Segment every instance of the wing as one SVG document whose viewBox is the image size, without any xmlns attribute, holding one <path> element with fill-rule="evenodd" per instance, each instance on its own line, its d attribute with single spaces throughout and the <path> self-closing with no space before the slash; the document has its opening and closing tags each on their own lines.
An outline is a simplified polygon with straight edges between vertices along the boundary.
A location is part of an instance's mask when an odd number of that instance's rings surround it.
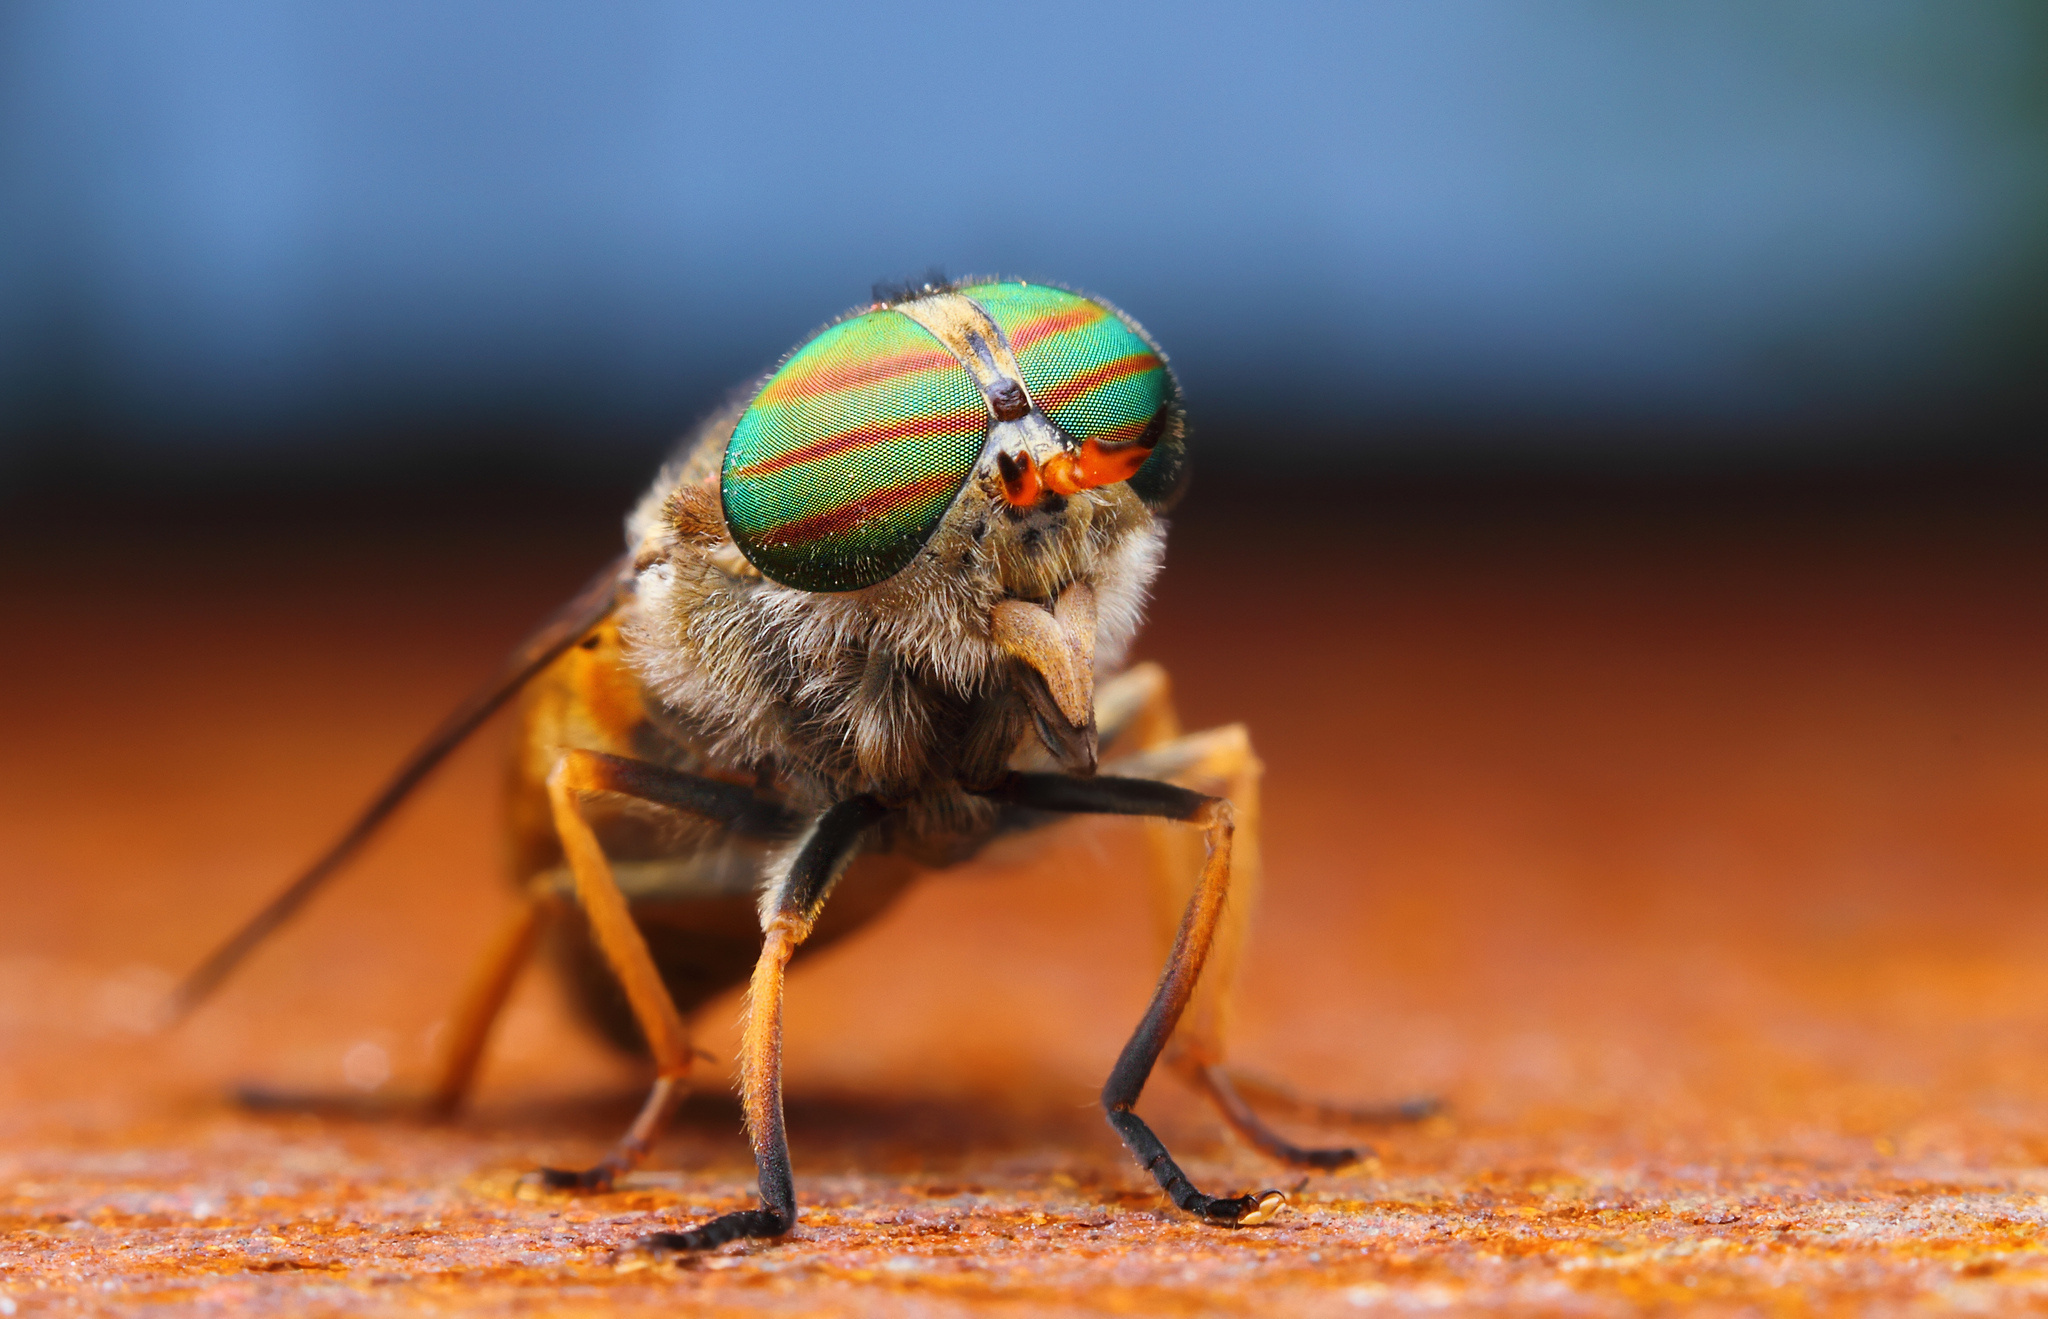
<svg viewBox="0 0 2048 1319">
<path fill-rule="evenodd" d="M 327 879 L 339 870 L 440 763 L 539 672 L 613 612 L 632 579 L 632 556 L 628 554 L 608 565 L 509 654 L 496 675 L 448 715 L 418 747 L 336 841 L 226 941 L 179 985 L 170 1002 L 170 1020 L 177 1021 L 203 1001 L 258 944 L 291 917 Z"/>
</svg>

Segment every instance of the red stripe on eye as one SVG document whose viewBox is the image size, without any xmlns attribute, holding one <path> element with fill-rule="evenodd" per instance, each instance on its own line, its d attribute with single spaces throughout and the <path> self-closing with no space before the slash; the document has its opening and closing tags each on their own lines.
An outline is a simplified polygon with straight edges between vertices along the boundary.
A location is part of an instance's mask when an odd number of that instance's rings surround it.
<svg viewBox="0 0 2048 1319">
<path fill-rule="evenodd" d="M 1090 391 L 1143 372 L 1158 369 L 1161 364 L 1157 356 L 1148 352 L 1130 355 L 1110 361 L 1063 379 L 1043 390 L 1036 392 L 1035 397 L 1041 409 L 1048 412 L 1072 402 Z"/>
<path fill-rule="evenodd" d="M 1035 344 L 1052 335 L 1079 329 L 1094 323 L 1108 314 L 1106 309 L 1094 304 L 1084 303 L 1074 308 L 1025 322 L 1015 332 L 1007 336 L 1013 353 L 1021 354 Z"/>
<path fill-rule="evenodd" d="M 882 515 L 922 499 L 951 492 L 961 481 L 958 475 L 939 474 L 909 484 L 885 488 L 832 510 L 793 521 L 774 528 L 759 537 L 757 543 L 764 546 L 800 544 L 852 530 L 871 518 Z"/>
<path fill-rule="evenodd" d="M 1129 443 L 1140 438 L 1151 428 L 1152 419 L 1148 418 L 1143 420 L 1118 425 L 1091 435 L 1088 438 L 1105 445 Z"/>
<path fill-rule="evenodd" d="M 807 364 L 791 369 L 787 367 L 763 389 L 756 402 L 791 402 L 798 398 L 863 388 L 922 371 L 943 370 L 963 371 L 958 361 L 942 349 L 918 347 L 893 353 L 861 356 L 852 361 L 828 360 L 814 366 Z"/>
<path fill-rule="evenodd" d="M 986 412 L 960 412 L 873 424 L 831 434 L 782 454 L 764 458 L 732 470 L 731 477 L 744 479 L 765 476 L 803 463 L 856 451 L 892 441 L 950 435 L 967 435 L 986 420 Z"/>
</svg>

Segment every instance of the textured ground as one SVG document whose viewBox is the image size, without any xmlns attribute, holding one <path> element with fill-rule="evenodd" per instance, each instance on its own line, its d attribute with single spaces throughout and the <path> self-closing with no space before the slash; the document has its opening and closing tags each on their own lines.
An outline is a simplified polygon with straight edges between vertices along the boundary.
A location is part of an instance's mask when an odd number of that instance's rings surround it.
<svg viewBox="0 0 2048 1319">
<path fill-rule="evenodd" d="M 695 1102 L 650 1172 L 619 1193 L 578 1200 L 537 1193 L 524 1173 L 600 1152 L 636 1101 L 636 1073 L 573 1030 L 544 975 L 523 984 L 471 1115 L 454 1125 L 243 1112 L 224 1097 L 241 1080 L 386 1098 L 418 1082 L 458 980 L 501 910 L 490 745 L 467 752 L 369 856 L 199 1018 L 170 1036 L 138 1032 L 162 987 L 301 861 L 494 654 L 605 552 L 603 528 L 537 535 L 521 516 L 444 537 L 320 518 L 195 530 L 173 518 L 11 531 L 0 588 L 16 628 L 0 703 L 0 1315 L 185 1305 L 211 1312 L 1189 1313 L 1344 1314 L 1436 1309 L 1605 1314 L 1681 1305 L 1770 1314 L 2048 1308 L 2048 540 L 2022 507 L 1860 513 L 1751 505 L 1661 506 L 1635 516 L 1459 506 L 1401 513 L 1251 503 L 1233 530 L 1222 484 L 1197 488 L 1143 650 L 1175 668 L 1191 721 L 1248 720 L 1269 764 L 1269 886 L 1238 1020 L 1243 1060 L 1336 1097 L 1443 1096 L 1447 1117 L 1375 1134 L 1377 1163 L 1306 1182 L 1275 1226 L 1224 1234 L 1176 1218 L 1118 1149 L 1091 1100 L 1157 969 L 1121 825 L 1074 826 L 1046 851 L 938 882 L 791 982 L 790 1121 L 804 1221 L 793 1239 L 650 1269 L 613 1252 L 636 1235 L 747 1202 L 752 1171 L 723 1088 Z M 1238 1147 L 1171 1081 L 1157 1082 L 1144 1107 L 1197 1173 L 1220 1190 L 1294 1182 Z M 730 1057 L 731 1003 L 704 1015 L 705 1047 Z"/>
</svg>

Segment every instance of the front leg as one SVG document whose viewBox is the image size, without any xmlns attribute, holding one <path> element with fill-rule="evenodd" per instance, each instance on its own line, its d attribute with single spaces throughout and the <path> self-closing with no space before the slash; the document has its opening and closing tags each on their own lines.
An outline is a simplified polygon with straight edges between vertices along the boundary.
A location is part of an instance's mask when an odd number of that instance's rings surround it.
<svg viewBox="0 0 2048 1319">
<path fill-rule="evenodd" d="M 1239 1137 L 1268 1156 L 1296 1167 L 1329 1171 L 1371 1156 L 1369 1147 L 1303 1147 L 1278 1134 L 1253 1108 L 1253 1104 L 1322 1125 L 1374 1126 L 1417 1121 L 1441 1109 L 1431 1098 L 1383 1105 L 1334 1104 L 1300 1097 L 1283 1085 L 1227 1066 L 1224 1060 L 1232 991 L 1261 880 L 1260 805 L 1263 769 L 1241 724 L 1182 735 L 1165 670 L 1151 663 L 1136 665 L 1105 685 L 1098 702 L 1098 718 L 1109 753 L 1103 768 L 1116 775 L 1166 781 L 1219 793 L 1230 801 L 1236 818 L 1230 900 L 1221 916 L 1204 976 L 1164 1055 L 1166 1066 L 1208 1100 Z M 1201 867 L 1190 831 L 1155 820 L 1145 827 L 1155 908 L 1160 918 L 1162 946 L 1169 941 Z"/>
<path fill-rule="evenodd" d="M 635 1244 L 642 1250 L 677 1251 L 710 1249 L 737 1239 L 781 1236 L 793 1226 L 797 1216 L 782 1101 L 782 1004 L 786 969 L 791 957 L 809 934 L 830 891 L 867 830 L 886 816 L 889 810 L 873 797 L 861 796 L 840 802 L 821 815 L 798 847 L 786 874 L 763 894 L 764 944 L 750 983 L 743 1044 L 742 1073 L 743 1106 L 757 1163 L 761 1208 L 728 1213 L 690 1230 L 652 1234 Z"/>
<path fill-rule="evenodd" d="M 1014 774 L 984 794 L 1002 802 L 1044 811 L 1135 815 L 1186 823 L 1202 829 L 1207 851 L 1194 892 L 1182 916 L 1161 980 L 1141 1021 L 1119 1057 L 1100 1095 L 1107 1118 L 1130 1150 L 1178 1207 L 1212 1224 L 1250 1227 L 1270 1220 L 1286 1200 L 1277 1189 L 1230 1197 L 1212 1197 L 1194 1186 L 1150 1127 L 1133 1110 L 1151 1073 L 1195 991 L 1229 893 L 1234 819 L 1231 802 L 1158 781 L 1107 776 L 1082 779 L 1059 774 Z"/>
</svg>

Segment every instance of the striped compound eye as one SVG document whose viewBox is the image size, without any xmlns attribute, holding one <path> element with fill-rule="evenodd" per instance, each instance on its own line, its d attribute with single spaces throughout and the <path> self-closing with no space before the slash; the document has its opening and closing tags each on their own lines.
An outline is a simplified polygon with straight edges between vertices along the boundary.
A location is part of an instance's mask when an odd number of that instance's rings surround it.
<svg viewBox="0 0 2048 1319">
<path fill-rule="evenodd" d="M 875 310 L 836 324 L 806 343 L 770 378 L 739 421 L 727 448 L 722 483 L 726 520 L 739 548 L 765 575 L 788 586 L 815 592 L 849 591 L 875 584 L 903 569 L 930 538 L 979 458 L 991 421 L 982 393 L 966 369 L 926 329 L 894 310 Z"/>
<path fill-rule="evenodd" d="M 1173 383 L 1163 360 L 1136 329 L 1104 305 L 1057 288 L 993 282 L 907 304 L 915 316 L 893 307 L 871 310 L 833 325 L 800 347 L 762 387 L 736 425 L 723 460 L 722 495 L 726 523 L 742 553 L 766 576 L 791 588 L 838 593 L 875 585 L 905 568 L 930 539 L 980 459 L 995 417 L 1022 416 L 1024 403 L 995 360 L 1010 356 L 1032 403 L 1085 454 L 1104 446 L 1152 445 L 1129 484 L 1150 503 L 1166 496 L 1178 479 L 1183 449 L 1172 429 Z M 1139 463 L 1141 451 L 1127 448 L 1126 464 Z M 994 330 L 998 346 L 975 338 Z"/>
</svg>

